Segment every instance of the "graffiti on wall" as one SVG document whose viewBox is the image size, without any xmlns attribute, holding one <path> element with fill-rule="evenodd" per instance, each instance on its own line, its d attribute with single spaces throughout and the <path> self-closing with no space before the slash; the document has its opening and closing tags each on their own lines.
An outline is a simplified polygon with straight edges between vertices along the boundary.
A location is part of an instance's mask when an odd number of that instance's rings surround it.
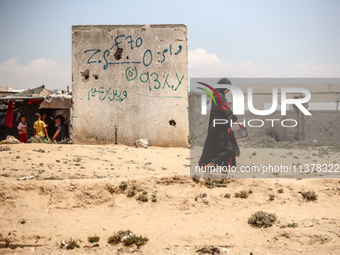
<svg viewBox="0 0 340 255">
<path fill-rule="evenodd" d="M 154 52 L 150 49 L 145 50 L 141 59 L 137 61 L 118 61 L 121 60 L 122 48 L 118 45 L 122 44 L 127 43 L 132 51 L 133 50 L 140 47 L 143 43 L 142 37 L 139 37 L 135 40 L 133 40 L 131 35 L 125 37 L 124 35 L 120 35 L 115 37 L 113 46 L 109 49 L 104 50 L 100 49 L 88 49 L 84 51 L 84 54 L 88 55 L 87 64 L 95 64 L 95 63 L 103 65 L 103 69 L 106 70 L 110 65 L 125 64 L 142 64 L 145 66 L 149 66 L 154 60 L 155 56 L 159 56 L 157 60 L 161 63 L 165 62 L 168 57 L 179 55 L 182 51 L 182 45 L 179 45 L 174 49 L 172 45 L 170 45 L 166 48 L 161 51 Z"/>
<path fill-rule="evenodd" d="M 169 73 L 165 75 L 160 76 L 157 72 L 153 72 L 151 73 L 147 71 L 140 74 L 138 72 L 137 67 L 129 67 L 125 69 L 125 74 L 127 81 L 132 81 L 136 79 L 143 83 L 147 84 L 150 92 L 153 89 L 160 89 L 169 88 L 173 91 L 177 90 L 181 84 L 184 77 L 184 75 L 180 76 L 177 73 L 175 74 L 177 79 L 177 84 L 172 84 L 170 85 L 168 81 L 169 75 Z"/>
<path fill-rule="evenodd" d="M 110 101 L 122 101 L 126 99 L 127 97 L 127 92 L 125 91 L 120 91 L 116 90 L 111 87 L 107 89 L 104 89 L 104 87 L 101 87 L 97 88 L 90 88 L 88 92 L 88 99 L 89 101 L 92 97 L 96 97 L 96 95 L 99 99 L 99 100 L 103 101 L 106 99 Z"/>
<path fill-rule="evenodd" d="M 131 35 L 119 35 L 114 38 L 111 48 L 103 49 L 93 48 L 85 50 L 86 62 L 89 65 L 98 65 L 104 69 L 102 70 L 108 70 L 111 65 L 126 65 L 125 74 L 124 74 L 128 83 L 144 85 L 148 92 L 155 90 L 162 90 L 166 89 L 175 92 L 178 90 L 185 76 L 176 72 L 160 73 L 162 72 L 153 70 L 145 71 L 145 68 L 150 66 L 153 63 L 162 64 L 168 61 L 175 61 L 177 55 L 181 54 L 183 47 L 180 43 L 176 45 L 170 44 L 161 50 L 152 50 L 148 48 L 140 53 L 140 59 L 130 60 L 129 56 L 123 57 L 123 49 L 127 49 L 134 51 L 138 49 L 145 43 L 142 37 L 134 37 Z M 88 92 L 88 100 L 95 97 L 102 101 L 106 100 L 115 101 L 124 101 L 127 97 L 127 91 L 119 91 L 115 90 L 111 87 L 107 89 L 103 87 L 97 88 L 90 88 Z M 169 96 L 175 98 L 182 98 L 178 96 Z"/>
</svg>

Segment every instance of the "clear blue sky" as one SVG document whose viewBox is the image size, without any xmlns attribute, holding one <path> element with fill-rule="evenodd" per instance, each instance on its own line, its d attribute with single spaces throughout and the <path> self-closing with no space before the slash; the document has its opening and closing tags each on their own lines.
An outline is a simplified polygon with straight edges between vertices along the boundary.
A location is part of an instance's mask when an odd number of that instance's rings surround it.
<svg viewBox="0 0 340 255">
<path fill-rule="evenodd" d="M 203 60 L 201 65 L 198 58 L 215 57 L 222 62 L 226 71 L 232 76 L 252 76 L 256 72 L 263 76 L 275 77 L 308 76 L 340 77 L 340 0 L 268 0 L 248 1 L 244 0 L 226 1 L 134 1 L 116 1 L 100 0 L 96 1 L 78 0 L 60 0 L 56 1 L 44 0 L 0 0 L 0 33 L 1 37 L 0 60 L 0 86 L 23 87 L 45 84 L 49 87 L 57 86 L 48 74 L 53 69 L 64 73 L 58 82 L 63 84 L 58 87 L 63 88 L 71 83 L 71 26 L 86 24 L 188 24 L 189 66 L 193 76 L 203 71 L 215 70 L 214 63 L 207 67 Z M 31 74 L 39 77 L 32 79 L 27 75 Z M 198 66 L 190 68 L 196 61 Z"/>
</svg>

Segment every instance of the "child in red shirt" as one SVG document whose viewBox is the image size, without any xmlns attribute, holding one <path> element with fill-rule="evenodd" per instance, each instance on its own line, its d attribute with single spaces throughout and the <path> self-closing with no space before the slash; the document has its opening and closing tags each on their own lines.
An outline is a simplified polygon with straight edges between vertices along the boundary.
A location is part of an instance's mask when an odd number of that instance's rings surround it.
<svg viewBox="0 0 340 255">
<path fill-rule="evenodd" d="M 27 143 L 28 142 L 27 131 L 26 116 L 24 115 L 22 115 L 20 119 L 21 119 L 21 121 L 18 126 L 17 128 L 19 133 L 19 141 L 25 143 Z"/>
</svg>

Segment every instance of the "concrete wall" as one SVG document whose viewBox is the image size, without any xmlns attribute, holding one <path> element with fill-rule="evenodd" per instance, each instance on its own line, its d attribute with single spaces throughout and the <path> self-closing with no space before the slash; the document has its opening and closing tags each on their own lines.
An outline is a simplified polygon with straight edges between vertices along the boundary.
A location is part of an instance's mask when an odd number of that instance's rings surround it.
<svg viewBox="0 0 340 255">
<path fill-rule="evenodd" d="M 279 122 L 275 122 L 274 127 L 271 127 L 271 122 L 267 122 L 264 120 L 269 118 L 267 117 L 254 115 L 248 111 L 244 116 L 239 116 L 240 120 L 247 119 L 245 120 L 254 119 L 262 119 L 265 123 L 263 128 L 251 127 L 247 127 L 250 140 L 261 136 L 268 135 L 274 136 L 279 141 L 316 140 L 320 142 L 340 142 L 340 111 L 322 110 L 320 111 L 310 111 L 312 116 L 300 116 L 294 111 L 288 111 L 286 116 L 281 116 L 279 110 L 269 117 L 272 119 L 278 119 L 281 121 L 284 119 L 293 119 L 298 122 L 298 126 L 293 128 L 284 128 Z M 287 122 L 286 125 L 292 125 L 292 122 Z M 254 122 L 255 125 L 259 124 Z"/>
<path fill-rule="evenodd" d="M 73 130 L 75 143 L 104 144 L 111 143 L 133 145 L 134 141 L 141 138 L 147 138 L 150 144 L 156 146 L 188 146 L 188 109 L 187 30 L 186 25 L 126 25 L 115 26 L 107 25 L 101 26 L 90 25 L 86 26 L 72 26 L 72 80 L 73 102 Z"/>
</svg>

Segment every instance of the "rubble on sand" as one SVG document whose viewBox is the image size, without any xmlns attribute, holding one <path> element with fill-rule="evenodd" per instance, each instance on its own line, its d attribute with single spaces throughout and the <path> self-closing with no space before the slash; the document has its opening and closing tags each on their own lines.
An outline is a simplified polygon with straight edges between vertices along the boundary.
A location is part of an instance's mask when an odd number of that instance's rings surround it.
<svg viewBox="0 0 340 255">
<path fill-rule="evenodd" d="M 21 143 L 18 139 L 10 135 L 7 135 L 6 139 L 1 141 L 0 143 L 3 144 L 17 144 Z"/>
<path fill-rule="evenodd" d="M 137 148 L 145 148 L 145 149 L 147 148 L 149 144 L 147 139 L 141 139 L 137 140 L 133 143 L 135 144 Z"/>
</svg>

